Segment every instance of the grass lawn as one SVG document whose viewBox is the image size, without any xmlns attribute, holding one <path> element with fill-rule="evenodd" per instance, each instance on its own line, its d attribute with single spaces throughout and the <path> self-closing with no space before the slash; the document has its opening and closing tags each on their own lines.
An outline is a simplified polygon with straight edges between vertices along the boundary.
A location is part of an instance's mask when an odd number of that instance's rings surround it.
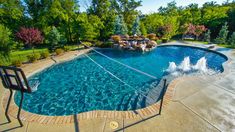
<svg viewBox="0 0 235 132">
<path fill-rule="evenodd" d="M 201 41 L 193 40 L 184 40 L 182 41 L 189 42 L 194 42 L 195 44 L 199 43 L 197 44 L 208 44 L 208 42 Z"/>
<path fill-rule="evenodd" d="M 186 42 L 194 42 L 195 44 L 199 43 L 197 44 L 208 44 L 208 42 L 199 41 L 193 40 L 183 40 Z M 216 44 L 219 46 L 226 48 L 230 48 L 235 49 L 235 47 L 232 46 L 227 44 Z"/>
<path fill-rule="evenodd" d="M 230 46 L 232 45 L 224 44 L 219 44 L 217 45 L 225 48 L 230 48 L 235 49 L 235 47 Z"/>
<path fill-rule="evenodd" d="M 33 50 L 31 49 L 25 49 L 27 50 L 12 51 L 10 54 L 10 61 L 8 61 L 2 57 L 0 59 L 0 65 L 11 65 L 12 61 L 19 60 L 21 60 L 23 62 L 27 62 L 28 60 L 27 56 L 30 55 L 34 54 L 33 53 Z M 79 50 L 82 46 L 77 47 L 79 46 L 77 45 L 69 45 L 65 47 L 69 50 L 75 50 L 79 48 Z M 40 53 L 44 52 L 48 50 L 47 48 L 35 48 L 34 51 L 36 53 Z"/>
<path fill-rule="evenodd" d="M 26 49 L 28 50 L 24 50 L 14 51 L 10 53 L 10 61 L 8 61 L 2 57 L 1 56 L 0 63 L 0 64 L 5 65 L 11 65 L 11 62 L 15 60 L 21 60 L 23 62 L 27 62 L 28 60 L 27 56 L 33 54 L 33 50 L 31 49 Z M 34 49 L 34 52 L 37 53 L 41 53 L 48 50 L 47 48 L 43 48 L 41 49 Z"/>
</svg>

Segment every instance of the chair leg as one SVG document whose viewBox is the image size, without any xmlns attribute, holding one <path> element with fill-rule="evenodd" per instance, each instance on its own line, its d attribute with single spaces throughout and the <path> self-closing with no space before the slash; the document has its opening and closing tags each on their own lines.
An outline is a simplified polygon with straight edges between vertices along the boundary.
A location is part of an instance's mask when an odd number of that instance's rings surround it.
<svg viewBox="0 0 235 132">
<path fill-rule="evenodd" d="M 11 121 L 9 116 L 8 113 L 9 108 L 12 97 L 13 93 L 11 89 L 8 90 L 10 90 L 10 94 L 7 104 L 5 112 L 5 115 L 8 121 L 9 124 Z"/>
<path fill-rule="evenodd" d="M 18 112 L 17 117 L 19 123 L 22 128 L 23 126 L 23 124 L 20 118 L 20 115 L 23 101 L 24 97 L 24 93 L 22 91 L 21 93 L 21 98 Z"/>
</svg>

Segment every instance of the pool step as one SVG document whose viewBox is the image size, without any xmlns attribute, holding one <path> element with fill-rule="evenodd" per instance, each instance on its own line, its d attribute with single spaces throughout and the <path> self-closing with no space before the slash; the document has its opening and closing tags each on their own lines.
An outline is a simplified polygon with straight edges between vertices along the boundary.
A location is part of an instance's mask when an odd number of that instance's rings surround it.
<svg viewBox="0 0 235 132">
<path fill-rule="evenodd" d="M 151 105 L 159 100 L 160 100 L 161 96 L 161 94 L 163 87 L 164 83 L 164 79 L 161 79 L 159 82 L 152 85 L 153 88 L 149 91 L 148 96 L 147 94 L 148 99 L 146 100 L 146 104 L 147 106 Z"/>
</svg>

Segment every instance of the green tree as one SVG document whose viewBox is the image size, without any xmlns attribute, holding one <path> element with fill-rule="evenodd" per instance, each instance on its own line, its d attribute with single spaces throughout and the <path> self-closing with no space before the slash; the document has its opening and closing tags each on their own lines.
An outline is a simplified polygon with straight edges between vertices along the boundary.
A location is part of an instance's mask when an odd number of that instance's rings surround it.
<svg viewBox="0 0 235 132">
<path fill-rule="evenodd" d="M 178 4 L 174 1 L 173 1 L 169 3 L 168 2 L 167 7 L 160 7 L 159 10 L 158 10 L 161 15 L 176 16 L 178 16 L 179 11 L 178 13 L 178 11 L 179 9 L 176 4 Z"/>
<path fill-rule="evenodd" d="M 211 30 L 211 35 L 213 39 L 216 37 L 220 30 L 220 28 L 224 23 L 228 21 L 228 14 L 227 12 L 229 11 L 230 7 L 224 6 L 220 6 L 215 3 L 211 2 L 213 3 L 209 3 L 205 4 L 204 5 L 201 10 L 202 14 L 201 23 L 201 25 L 205 25 L 207 27 Z"/>
<path fill-rule="evenodd" d="M 235 33 L 234 31 L 229 40 L 229 44 L 233 47 L 235 47 Z"/>
<path fill-rule="evenodd" d="M 65 31 L 65 35 L 67 39 L 68 42 L 74 42 L 74 37 L 73 39 L 72 35 L 74 31 L 72 30 L 72 26 L 74 23 L 74 19 L 76 18 L 77 14 L 77 13 L 79 10 L 79 5 L 77 3 L 79 2 L 76 0 L 64 0 L 61 2 L 65 13 L 63 15 L 62 13 L 63 22 L 65 22 L 64 27 Z"/>
<path fill-rule="evenodd" d="M 210 43 L 211 41 L 211 31 L 209 30 L 205 33 L 204 40 L 204 41 Z"/>
<path fill-rule="evenodd" d="M 5 25 L 0 24 L 0 56 L 4 57 L 6 60 L 9 60 L 9 56 L 11 49 L 11 39 L 10 37 L 11 33 L 9 29 L 4 26 Z"/>
<path fill-rule="evenodd" d="M 99 39 L 101 40 L 110 38 L 110 37 L 114 32 L 114 26 L 116 15 L 115 11 L 112 7 L 112 4 L 110 0 L 92 0 L 91 2 L 91 6 L 89 7 L 87 11 L 89 15 L 93 15 L 98 16 L 103 24 L 101 25 L 106 25 L 101 28 L 99 28 L 100 30 L 100 34 Z"/>
<path fill-rule="evenodd" d="M 124 35 L 128 34 L 128 30 L 126 25 L 124 21 L 124 19 L 122 15 L 116 17 L 115 25 L 113 26 L 115 26 L 114 29 L 115 29 L 114 32 L 116 35 Z"/>
<path fill-rule="evenodd" d="M 183 25 L 189 23 L 196 24 L 196 25 L 200 24 L 201 20 L 201 11 L 199 7 L 198 8 L 198 4 L 191 4 L 189 5 L 183 10 L 179 12 L 180 16 L 180 25 Z"/>
<path fill-rule="evenodd" d="M 141 2 L 143 1 L 139 0 L 110 0 L 112 4 L 112 7 L 116 10 L 117 14 L 122 15 L 129 31 L 131 31 L 133 22 L 136 18 L 136 16 L 140 13 L 137 10 L 137 8 L 141 6 Z"/>
<path fill-rule="evenodd" d="M 103 28 L 103 24 L 98 16 L 94 15 L 88 15 L 85 13 L 81 13 L 83 14 L 79 14 L 76 20 L 77 24 L 78 22 L 77 31 L 78 35 L 81 40 L 86 41 L 90 41 L 97 40 L 99 38 L 100 34 L 100 29 Z"/>
<path fill-rule="evenodd" d="M 147 31 L 145 26 L 143 22 L 140 22 L 140 30 L 143 36 L 146 36 L 147 35 Z"/>
<path fill-rule="evenodd" d="M 3 24 L 11 30 L 13 31 L 18 28 L 18 26 L 22 24 L 24 21 L 24 7 L 22 6 L 22 2 L 18 0 L 1 0 L 0 3 L 0 23 Z"/>
<path fill-rule="evenodd" d="M 61 35 L 59 31 L 58 31 L 56 27 L 53 26 L 47 37 L 49 44 L 53 50 L 56 46 L 58 46 L 59 43 L 61 39 Z"/>
<path fill-rule="evenodd" d="M 74 32 L 72 27 L 73 27 L 75 21 L 74 21 L 79 11 L 79 7 L 78 2 L 77 0 L 53 0 L 55 1 L 47 0 L 24 0 L 26 5 L 27 10 L 27 14 L 29 14 L 29 19 L 31 20 L 31 24 L 29 24 L 39 28 L 40 29 L 46 34 L 45 31 L 47 31 L 49 26 L 54 26 L 59 27 L 62 32 L 61 32 L 66 38 L 68 43 L 69 42 L 74 42 L 75 38 L 73 36 Z"/>
<path fill-rule="evenodd" d="M 229 34 L 228 28 L 227 21 L 222 27 L 219 33 L 219 34 L 215 40 L 216 43 L 221 44 L 225 44 L 227 42 L 228 32 Z"/>
<path fill-rule="evenodd" d="M 235 6 L 234 6 L 229 10 L 228 15 L 228 20 L 229 28 L 231 31 L 235 31 Z M 234 5 L 235 5 L 235 4 L 234 3 Z"/>
<path fill-rule="evenodd" d="M 133 24 L 132 29 L 132 34 L 135 35 L 141 35 L 140 26 L 140 21 L 139 17 L 136 17 L 136 19 Z"/>
<path fill-rule="evenodd" d="M 145 27 L 147 31 L 147 33 L 154 33 L 156 34 L 159 27 L 164 25 L 164 16 L 161 15 L 157 13 L 154 13 L 146 16 L 145 17 L 142 21 L 145 26 Z"/>
<path fill-rule="evenodd" d="M 24 0 L 26 12 L 28 16 L 27 15 L 29 22 L 29 24 L 34 27 L 36 27 L 43 30 L 46 25 L 47 27 L 47 18 L 46 16 L 48 12 L 47 12 L 50 5 L 51 4 L 49 0 Z"/>
</svg>

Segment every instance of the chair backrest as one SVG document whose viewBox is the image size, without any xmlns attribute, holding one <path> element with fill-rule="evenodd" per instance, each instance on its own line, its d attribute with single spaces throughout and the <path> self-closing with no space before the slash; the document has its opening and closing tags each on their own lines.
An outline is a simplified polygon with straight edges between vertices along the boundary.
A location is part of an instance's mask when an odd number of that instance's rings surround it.
<svg viewBox="0 0 235 132">
<path fill-rule="evenodd" d="M 8 89 L 17 90 L 22 92 L 31 93 L 32 91 L 30 87 L 29 86 L 28 82 L 24 73 L 22 70 L 22 69 L 14 67 L 4 66 L 0 66 L 0 76 L 2 80 L 3 86 Z"/>
</svg>

